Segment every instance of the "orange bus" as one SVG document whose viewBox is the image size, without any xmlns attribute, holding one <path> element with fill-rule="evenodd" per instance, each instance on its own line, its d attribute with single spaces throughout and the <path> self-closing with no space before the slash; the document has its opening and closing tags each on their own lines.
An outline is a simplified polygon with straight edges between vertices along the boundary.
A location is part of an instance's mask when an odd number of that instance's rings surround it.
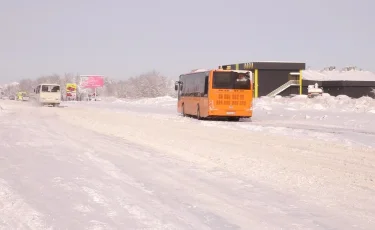
<svg viewBox="0 0 375 230">
<path fill-rule="evenodd" d="M 178 103 L 177 108 L 178 112 L 185 116 L 187 115 L 196 117 L 197 119 L 210 118 L 225 118 L 234 121 L 239 121 L 240 118 L 248 118 L 252 117 L 253 91 L 253 75 L 251 71 L 239 70 L 231 70 L 216 69 L 212 70 L 200 70 L 178 76 L 180 80 L 175 82 L 175 89 L 178 93 Z"/>
</svg>

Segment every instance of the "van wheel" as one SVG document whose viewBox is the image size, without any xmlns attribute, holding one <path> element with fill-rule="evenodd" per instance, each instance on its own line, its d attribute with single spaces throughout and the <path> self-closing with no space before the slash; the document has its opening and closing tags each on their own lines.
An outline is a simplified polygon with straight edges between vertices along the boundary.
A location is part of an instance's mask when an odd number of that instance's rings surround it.
<svg viewBox="0 0 375 230">
<path fill-rule="evenodd" d="M 196 111 L 197 116 L 196 114 L 198 120 L 201 120 L 202 119 L 200 113 L 200 108 L 198 104 L 197 107 L 197 113 Z"/>
</svg>

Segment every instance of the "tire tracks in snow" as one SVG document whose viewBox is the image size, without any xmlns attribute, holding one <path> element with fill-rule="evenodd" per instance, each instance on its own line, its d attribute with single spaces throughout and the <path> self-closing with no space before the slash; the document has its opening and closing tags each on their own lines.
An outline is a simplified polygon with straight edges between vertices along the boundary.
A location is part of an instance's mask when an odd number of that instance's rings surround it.
<svg viewBox="0 0 375 230">
<path fill-rule="evenodd" d="M 127 115 L 99 114 L 91 114 L 97 109 L 85 112 L 66 109 L 45 108 L 33 110 L 20 109 L 25 118 L 32 116 L 21 124 L 16 120 L 10 121 L 10 129 L 19 130 L 22 126 L 26 128 L 13 148 L 20 152 L 8 157 L 7 161 L 16 166 L 11 174 L 8 169 L 5 178 L 14 191 L 18 192 L 33 208 L 46 215 L 46 220 L 51 226 L 108 229 L 117 229 L 125 226 L 129 228 L 146 228 L 197 229 L 222 228 L 235 229 L 241 227 L 255 226 L 261 229 L 268 226 L 276 227 L 326 229 L 330 227 L 350 227 L 356 216 L 350 218 L 350 202 L 344 211 L 326 208 L 322 205 L 334 205 L 335 201 L 312 204 L 323 194 L 316 193 L 315 198 L 306 193 L 296 197 L 294 192 L 288 193 L 289 184 L 309 185 L 309 177 L 291 164 L 293 162 L 310 167 L 312 162 L 320 163 L 327 159 L 327 167 L 333 166 L 330 158 L 323 158 L 327 154 L 334 158 L 340 149 L 329 148 L 323 152 L 315 152 L 319 148 L 308 147 L 306 151 L 301 151 L 301 143 L 292 145 L 287 141 L 283 142 L 274 137 L 260 146 L 257 137 L 247 142 L 248 151 L 244 151 L 238 135 L 219 133 L 220 129 L 202 129 L 189 123 L 177 125 L 134 118 Z M 368 208 L 362 209 L 358 206 L 353 214 L 364 214 L 363 220 L 374 212 Z M 14 176 L 28 174 L 28 181 L 24 181 Z M 41 185 L 48 193 L 40 194 L 36 192 Z M 180 139 L 182 134 L 188 138 L 193 138 L 194 146 L 188 140 Z M 58 115 L 65 123 L 58 121 L 54 115 Z M 38 125 L 42 127 L 39 131 L 32 130 Z M 40 145 L 40 139 L 50 141 Z M 288 159 L 288 169 L 282 170 Z M 350 153 L 346 151 L 341 154 L 350 157 Z M 309 157 L 305 163 L 300 160 L 304 157 Z M 287 182 L 279 191 L 278 185 Z M 339 190 L 337 195 L 348 195 Z M 233 146 L 230 155 L 227 146 Z M 25 183 L 17 186 L 18 179 Z M 67 219 L 71 221 L 71 225 L 63 222 Z M 219 138 L 223 143 L 213 142 Z M 270 149 L 277 152 L 262 152 Z M 356 195 L 364 194 L 362 189 Z M 363 227 L 370 223 L 362 222 Z M 9 138 L 9 144 L 15 141 Z M 359 205 L 367 204 L 363 200 Z M 315 159 L 319 155 L 323 159 Z M 284 178 L 291 177 L 288 182 Z M 280 178 L 279 184 L 274 182 Z M 210 149 L 200 149 L 206 146 Z M 77 124 L 72 127 L 69 123 Z M 52 210 L 57 206 L 59 210 Z M 373 202 L 368 200 L 367 205 Z"/>
<path fill-rule="evenodd" d="M 293 140 L 275 135 L 257 135 L 239 130 L 228 130 L 224 133 L 222 129 L 215 127 L 201 127 L 199 122 L 190 122 L 186 123 L 148 119 L 131 114 L 123 113 L 119 114 L 93 109 L 82 110 L 78 109 L 72 109 L 74 116 L 69 119 L 63 114 L 59 114 L 60 118 L 69 123 L 105 134 L 125 138 L 140 145 L 146 145 L 176 158 L 185 160 L 209 170 L 218 167 L 235 175 L 249 177 L 273 187 L 277 190 L 299 196 L 303 201 L 322 207 L 326 206 L 333 212 L 347 216 L 355 216 L 364 220 L 364 225 L 368 220 L 375 221 L 372 216 L 373 210 L 367 205 L 368 214 L 360 213 L 363 206 L 356 202 L 360 200 L 358 196 L 371 197 L 370 188 L 375 187 L 370 181 L 374 167 L 372 150 L 367 150 L 343 147 L 337 144 L 327 143 L 320 143 L 308 140 Z M 360 165 L 364 162 L 368 169 L 361 169 Z M 344 210 L 339 207 L 349 206 L 353 208 Z M 373 200 L 368 200 L 368 204 L 373 203 Z M 228 146 L 232 147 L 230 152 Z M 204 146 L 209 148 L 202 149 Z"/>
<path fill-rule="evenodd" d="M 11 229 L 19 229 L 42 230 L 53 229 L 45 223 L 45 216 L 34 209 L 22 199 L 16 191 L 12 190 L 9 184 L 4 180 L 0 178 L 0 229 L 4 230 Z"/>
</svg>

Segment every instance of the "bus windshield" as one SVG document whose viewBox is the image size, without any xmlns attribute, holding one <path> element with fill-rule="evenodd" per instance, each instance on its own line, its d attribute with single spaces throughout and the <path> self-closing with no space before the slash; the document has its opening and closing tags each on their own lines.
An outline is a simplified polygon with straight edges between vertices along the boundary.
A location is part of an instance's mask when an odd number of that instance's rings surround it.
<svg viewBox="0 0 375 230">
<path fill-rule="evenodd" d="M 41 90 L 43 92 L 59 92 L 60 90 L 60 86 L 52 85 L 42 85 Z"/>
<path fill-rule="evenodd" d="M 224 72 L 216 71 L 213 74 L 213 84 L 212 88 L 215 89 L 251 89 L 251 81 L 249 73 L 228 72 Z"/>
</svg>

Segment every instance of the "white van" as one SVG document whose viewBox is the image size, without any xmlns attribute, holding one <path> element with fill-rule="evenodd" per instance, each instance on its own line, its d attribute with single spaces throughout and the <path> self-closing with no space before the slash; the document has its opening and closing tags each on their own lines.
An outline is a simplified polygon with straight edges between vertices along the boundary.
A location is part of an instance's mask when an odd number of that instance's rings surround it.
<svg viewBox="0 0 375 230">
<path fill-rule="evenodd" d="M 54 84 L 45 83 L 38 85 L 34 91 L 36 94 L 36 99 L 37 103 L 43 106 L 46 105 L 59 106 L 61 102 L 61 96 L 60 85 L 58 84 Z"/>
</svg>

